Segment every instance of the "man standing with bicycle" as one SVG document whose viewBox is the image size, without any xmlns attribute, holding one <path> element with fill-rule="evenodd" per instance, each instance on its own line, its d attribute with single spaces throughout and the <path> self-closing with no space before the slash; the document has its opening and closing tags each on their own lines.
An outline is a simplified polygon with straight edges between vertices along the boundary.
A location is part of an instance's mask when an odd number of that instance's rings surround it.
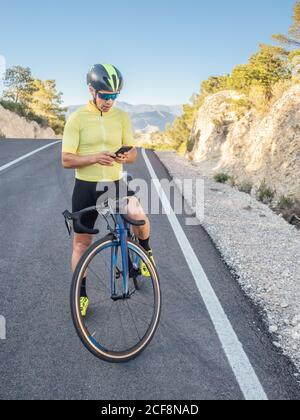
<svg viewBox="0 0 300 420">
<path fill-rule="evenodd" d="M 119 196 L 123 175 L 123 165 L 136 163 L 137 155 L 137 150 L 134 146 L 133 134 L 130 120 L 128 114 L 113 106 L 123 87 L 124 81 L 121 72 L 111 64 L 97 64 L 92 67 L 87 76 L 87 82 L 93 99 L 84 107 L 79 109 L 69 117 L 65 127 L 62 146 L 62 163 L 65 169 L 76 169 L 75 184 L 72 200 L 73 212 L 77 212 L 96 205 L 99 198 L 105 192 L 104 187 L 109 183 L 113 184 L 116 192 L 116 198 L 124 198 Z M 134 233 L 139 240 L 140 244 L 148 253 L 154 263 L 153 254 L 149 244 L 150 236 L 150 223 L 138 200 L 134 197 L 134 193 L 128 190 L 128 201 L 127 214 L 134 220 L 144 220 L 146 225 L 139 227 L 133 227 Z M 74 222 L 74 236 L 72 262 L 73 273 L 79 261 L 92 243 L 92 236 L 83 232 Z M 80 304 L 82 316 L 86 315 L 89 304 L 89 300 L 86 291 L 86 278 L 82 283 Z M 89 229 L 93 229 L 98 215 L 96 211 L 85 216 L 82 221 L 83 226 Z M 144 277 L 150 276 L 149 270 L 143 263 L 141 269 Z M 117 151 L 125 146 L 132 149 L 116 155 Z"/>
</svg>

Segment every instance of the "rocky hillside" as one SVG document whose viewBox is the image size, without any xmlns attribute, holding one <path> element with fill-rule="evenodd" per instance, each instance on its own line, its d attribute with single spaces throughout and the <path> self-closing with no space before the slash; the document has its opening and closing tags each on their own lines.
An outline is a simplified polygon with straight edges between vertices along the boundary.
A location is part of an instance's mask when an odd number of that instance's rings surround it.
<svg viewBox="0 0 300 420">
<path fill-rule="evenodd" d="M 232 100 L 242 97 L 233 91 L 225 91 L 207 97 L 199 111 L 191 134 L 188 157 L 194 161 L 201 162 L 206 171 L 212 174 L 223 172 L 233 176 L 237 183 L 252 184 L 256 189 L 263 183 L 275 191 L 277 196 L 292 196 L 300 200 L 300 85 L 295 85 L 284 93 L 282 97 L 277 101 L 267 113 L 263 115 L 253 110 L 249 111 L 242 117 L 238 117 L 232 106 Z"/>
<path fill-rule="evenodd" d="M 11 138 L 20 138 L 43 139 L 55 139 L 56 137 L 55 132 L 50 128 L 43 128 L 34 121 L 29 121 L 8 110 L 4 109 L 0 104 L 0 137 Z"/>
</svg>

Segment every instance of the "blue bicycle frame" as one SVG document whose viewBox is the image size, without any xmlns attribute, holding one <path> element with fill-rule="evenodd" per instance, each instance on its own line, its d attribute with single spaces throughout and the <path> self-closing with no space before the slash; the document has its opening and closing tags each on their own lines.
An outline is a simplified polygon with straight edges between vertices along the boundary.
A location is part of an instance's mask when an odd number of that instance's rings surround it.
<svg viewBox="0 0 300 420">
<path fill-rule="evenodd" d="M 130 225 L 124 220 L 120 214 L 115 215 L 116 227 L 116 231 L 118 235 L 121 243 L 111 248 L 111 288 L 112 298 L 118 298 L 116 291 L 116 279 L 115 275 L 116 271 L 118 256 L 118 248 L 121 247 L 122 266 L 123 284 L 123 294 L 120 298 L 129 298 L 129 255 L 128 244 L 127 240 L 130 233 Z M 139 266 L 139 258 L 137 257 L 136 261 L 132 262 L 135 269 Z"/>
<path fill-rule="evenodd" d="M 111 289 L 112 299 L 115 300 L 127 298 L 130 298 L 129 291 L 129 271 L 133 267 L 137 271 L 139 270 L 140 258 L 135 255 L 135 261 L 131 261 L 132 267 L 129 264 L 128 238 L 132 238 L 131 231 L 131 225 L 141 226 L 145 223 L 142 221 L 133 221 L 117 212 L 114 216 L 115 225 L 116 225 L 115 229 L 110 228 L 109 230 L 118 237 L 119 241 L 115 245 L 111 247 Z M 68 210 L 63 213 L 69 234 L 71 234 L 71 229 L 70 220 L 76 221 L 81 230 L 86 233 L 93 235 L 99 233 L 99 230 L 95 229 L 89 229 L 82 225 L 81 218 L 86 213 L 97 211 L 97 207 L 91 207 L 80 212 L 71 214 Z M 116 272 L 118 260 L 118 253 L 119 247 L 121 247 L 122 267 L 122 273 L 119 271 L 123 276 L 123 294 L 120 296 L 117 295 L 116 284 Z M 105 220 L 108 222 L 107 218 L 104 216 Z M 110 227 L 109 222 L 107 227 Z"/>
</svg>

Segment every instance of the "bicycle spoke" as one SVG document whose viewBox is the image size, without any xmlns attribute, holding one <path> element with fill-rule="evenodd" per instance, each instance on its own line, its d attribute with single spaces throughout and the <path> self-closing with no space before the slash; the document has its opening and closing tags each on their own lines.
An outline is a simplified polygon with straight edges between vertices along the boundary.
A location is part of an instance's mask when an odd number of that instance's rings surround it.
<svg viewBox="0 0 300 420">
<path fill-rule="evenodd" d="M 135 313 L 136 318 L 137 318 L 142 321 L 146 326 L 147 322 L 147 321 L 141 317 L 140 316 L 140 315 L 136 313 L 132 308 L 131 310 L 134 315 Z"/>
<path fill-rule="evenodd" d="M 100 282 L 102 285 L 103 283 L 103 285 L 108 292 L 110 292 L 109 288 L 104 284 L 100 277 L 96 274 L 95 273 L 93 270 L 94 269 L 89 268 L 89 269 Z"/>
<path fill-rule="evenodd" d="M 118 311 L 121 325 L 123 334 L 124 340 L 127 346 L 127 342 L 124 329 L 122 321 L 122 318 L 120 312 L 119 305 L 118 307 Z"/>
<path fill-rule="evenodd" d="M 105 292 L 105 294 L 108 290 L 107 288 L 103 288 L 99 287 L 101 285 L 98 285 L 98 287 L 94 286 L 91 286 L 89 283 L 88 287 L 89 291 L 92 290 L 96 292 Z"/>
<path fill-rule="evenodd" d="M 153 307 L 153 304 L 147 303 L 145 302 L 141 299 L 140 298 L 139 303 L 140 303 L 145 306 L 149 306 Z M 141 296 L 140 292 L 138 296 Z"/>
<path fill-rule="evenodd" d="M 110 316 L 110 315 L 112 311 L 114 304 L 114 302 L 112 302 L 110 306 L 110 308 L 108 312 L 108 316 L 107 314 L 106 319 L 104 323 L 103 322 L 103 326 L 106 326 L 104 327 L 105 329 L 105 333 L 107 329 L 107 324 L 110 324 L 108 323 Z M 98 335 L 100 335 L 100 330 L 99 333 Z M 104 335 L 105 337 L 107 336 L 105 335 Z M 94 319 L 96 318 L 91 318 Z M 102 325 L 101 326 L 102 328 Z"/>
<path fill-rule="evenodd" d="M 126 303 L 130 312 L 132 318 L 135 326 L 135 328 L 137 332 L 139 338 L 141 341 L 141 338 L 139 334 L 139 332 L 135 323 L 131 310 L 129 307 L 128 301 L 126 301 Z"/>
<path fill-rule="evenodd" d="M 109 328 L 111 324 L 112 313 L 116 312 L 115 306 L 115 302 L 112 302 L 112 304 L 110 308 L 110 310 L 106 319 L 105 323 L 105 327 L 103 335 L 106 339 L 107 340 L 108 340 L 106 344 L 108 347 L 109 343 L 109 339 L 110 337 L 110 342 L 112 342 L 113 336 L 112 334 L 108 334 Z M 100 333 L 99 334 L 100 336 Z"/>
</svg>

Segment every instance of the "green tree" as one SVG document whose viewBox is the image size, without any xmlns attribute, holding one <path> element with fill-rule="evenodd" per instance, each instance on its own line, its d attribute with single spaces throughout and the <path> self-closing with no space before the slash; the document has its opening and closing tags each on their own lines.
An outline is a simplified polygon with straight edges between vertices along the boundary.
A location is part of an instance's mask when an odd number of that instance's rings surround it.
<svg viewBox="0 0 300 420">
<path fill-rule="evenodd" d="M 226 89 L 229 87 L 230 79 L 230 75 L 227 75 L 223 76 L 217 76 L 210 77 L 205 81 L 202 83 L 201 88 L 201 94 L 206 96 Z"/>
<path fill-rule="evenodd" d="M 294 47 L 299 48 L 300 46 L 300 0 L 296 0 L 294 7 L 293 16 L 293 22 L 289 29 L 288 33 L 287 35 L 283 34 L 277 34 L 273 35 L 273 39 L 275 40 L 280 44 L 286 47 L 290 47 L 292 48 Z"/>
<path fill-rule="evenodd" d="M 15 66 L 6 70 L 4 81 L 5 89 L 0 102 L 2 106 L 28 119 L 36 121 L 44 126 L 50 126 L 58 134 L 62 134 L 65 122 L 65 114 L 66 110 L 62 106 L 62 93 L 57 91 L 55 80 L 49 80 L 43 81 L 39 79 L 35 79 L 32 75 L 30 68 L 26 68 L 19 66 Z"/>
<path fill-rule="evenodd" d="M 59 134 L 62 133 L 65 121 L 64 113 L 66 110 L 62 106 L 62 93 L 57 91 L 56 84 L 55 80 L 49 80 L 43 81 L 39 79 L 35 79 L 33 82 L 33 91 L 30 102 L 29 107 L 31 112 L 43 120 Z"/>
<path fill-rule="evenodd" d="M 228 87 L 246 94 L 255 86 L 264 88 L 267 97 L 271 97 L 272 86 L 281 80 L 285 80 L 291 78 L 291 72 L 287 64 L 286 56 L 284 56 L 284 52 L 281 48 L 265 45 L 261 45 L 259 51 L 255 54 L 251 56 L 247 64 L 238 66 L 234 68 L 228 82 Z"/>
<path fill-rule="evenodd" d="M 4 86 L 3 99 L 7 100 L 27 106 L 30 101 L 31 96 L 34 90 L 33 83 L 33 79 L 30 68 L 26 68 L 19 66 L 15 66 L 6 70 L 4 78 Z"/>
<path fill-rule="evenodd" d="M 171 140 L 174 149 L 183 154 L 187 151 L 187 146 L 189 141 L 190 135 L 194 122 L 196 114 L 199 108 L 198 104 L 201 99 L 200 95 L 194 95 L 191 99 L 191 103 L 183 105 L 183 115 L 175 120 L 172 126 L 169 126 L 167 130 L 163 134 L 162 139 L 165 137 Z"/>
</svg>

